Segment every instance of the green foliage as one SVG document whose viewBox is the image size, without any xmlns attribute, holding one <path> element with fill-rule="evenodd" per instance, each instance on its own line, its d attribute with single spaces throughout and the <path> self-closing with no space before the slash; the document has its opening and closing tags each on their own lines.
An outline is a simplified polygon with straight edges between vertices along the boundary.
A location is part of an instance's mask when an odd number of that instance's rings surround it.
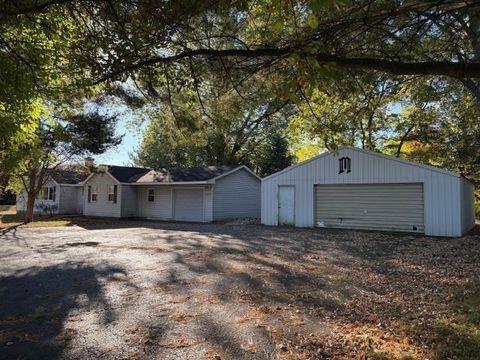
<svg viewBox="0 0 480 360">
<path fill-rule="evenodd" d="M 263 156 L 260 161 L 259 166 L 259 175 L 263 177 L 267 176 L 284 169 L 289 166 L 293 164 L 293 156 L 289 152 L 289 147 L 288 140 L 280 135 L 276 134 L 270 138 L 266 145 L 264 145 L 263 152 Z"/>
</svg>

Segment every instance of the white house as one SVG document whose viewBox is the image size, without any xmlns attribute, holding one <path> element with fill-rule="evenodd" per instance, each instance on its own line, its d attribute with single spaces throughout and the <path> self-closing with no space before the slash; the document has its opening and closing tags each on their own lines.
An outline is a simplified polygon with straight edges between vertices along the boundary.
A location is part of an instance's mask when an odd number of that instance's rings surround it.
<svg viewBox="0 0 480 360">
<path fill-rule="evenodd" d="M 83 186 L 83 182 L 87 179 L 88 174 L 73 171 L 63 170 L 57 170 L 50 175 L 36 198 L 34 208 L 34 213 L 51 212 L 57 214 L 83 214 L 83 205 L 84 201 Z M 17 196 L 16 208 L 17 212 L 26 212 L 26 193 L 24 192 Z"/>
<path fill-rule="evenodd" d="M 54 208 L 53 213 L 60 214 L 81 214 L 89 216 L 122 218 L 127 217 L 136 217 L 157 220 L 168 220 L 202 222 L 245 217 L 260 218 L 260 199 L 261 179 L 246 166 L 235 166 L 172 168 L 156 170 L 143 168 L 116 166 L 99 166 L 101 170 L 87 175 L 69 171 L 58 170 L 46 182 L 36 201 L 35 211 L 40 213 L 44 205 Z M 26 195 L 22 194 L 17 197 L 17 212 L 25 212 Z"/>
<path fill-rule="evenodd" d="M 261 179 L 246 166 L 234 166 L 174 168 L 155 170 L 143 168 L 108 166 L 104 172 L 93 173 L 85 180 L 84 215 L 88 216 L 121 217 L 137 217 L 156 220 L 165 220 L 207 222 L 224 219 L 248 217 L 260 218 L 260 199 Z"/>
<path fill-rule="evenodd" d="M 328 152 L 288 168 L 262 179 L 261 222 L 266 225 L 290 224 L 299 227 L 323 227 L 357 229 L 372 229 L 421 233 L 437 236 L 461 236 L 472 228 L 475 222 L 474 199 L 474 185 L 461 175 L 434 167 L 407 161 L 373 152 L 349 147 L 343 147 L 335 152 Z"/>
</svg>

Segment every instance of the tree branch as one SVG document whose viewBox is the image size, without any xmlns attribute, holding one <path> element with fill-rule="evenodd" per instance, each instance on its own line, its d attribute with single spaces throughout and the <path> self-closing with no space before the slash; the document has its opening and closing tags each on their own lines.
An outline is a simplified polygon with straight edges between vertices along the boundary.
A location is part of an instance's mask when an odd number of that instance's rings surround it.
<svg viewBox="0 0 480 360">
<path fill-rule="evenodd" d="M 373 70 L 398 75 L 442 75 L 461 78 L 480 78 L 480 62 L 468 62 L 463 63 L 450 61 L 430 61 L 402 62 L 402 61 L 368 57 L 351 57 L 322 53 L 310 54 L 314 56 L 319 63 L 353 69 Z M 206 49 L 201 49 L 187 50 L 175 55 L 155 57 L 137 62 L 120 69 L 113 71 L 93 83 L 97 84 L 112 79 L 124 73 L 159 64 L 166 64 L 181 60 L 185 58 L 206 57 L 211 59 L 220 58 L 238 57 L 243 58 L 259 58 L 284 57 L 295 53 L 301 56 L 306 54 L 302 51 L 295 48 L 263 48 L 247 50 L 248 49 L 228 49 L 224 50 Z"/>
</svg>

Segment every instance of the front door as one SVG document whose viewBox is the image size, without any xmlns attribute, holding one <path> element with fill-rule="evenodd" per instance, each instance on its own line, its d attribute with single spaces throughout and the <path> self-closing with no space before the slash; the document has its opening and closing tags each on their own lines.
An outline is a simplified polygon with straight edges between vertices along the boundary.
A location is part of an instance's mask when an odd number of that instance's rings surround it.
<svg viewBox="0 0 480 360">
<path fill-rule="evenodd" d="M 278 199 L 278 221 L 279 225 L 294 225 L 295 221 L 294 218 L 294 206 L 295 190 L 294 186 L 279 186 Z"/>
</svg>

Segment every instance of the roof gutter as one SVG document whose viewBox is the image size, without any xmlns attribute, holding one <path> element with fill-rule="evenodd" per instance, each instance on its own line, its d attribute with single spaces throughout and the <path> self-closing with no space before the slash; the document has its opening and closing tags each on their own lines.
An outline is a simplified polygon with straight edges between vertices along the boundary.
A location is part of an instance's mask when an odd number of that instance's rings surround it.
<svg viewBox="0 0 480 360">
<path fill-rule="evenodd" d="M 170 182 L 166 183 L 158 182 L 131 182 L 133 183 L 123 182 L 119 184 L 124 185 L 133 185 L 137 186 L 144 185 L 150 186 L 155 185 L 164 185 L 166 186 L 171 185 L 169 186 L 176 185 L 205 185 L 212 184 L 208 181 L 190 181 L 186 182 Z"/>
</svg>

